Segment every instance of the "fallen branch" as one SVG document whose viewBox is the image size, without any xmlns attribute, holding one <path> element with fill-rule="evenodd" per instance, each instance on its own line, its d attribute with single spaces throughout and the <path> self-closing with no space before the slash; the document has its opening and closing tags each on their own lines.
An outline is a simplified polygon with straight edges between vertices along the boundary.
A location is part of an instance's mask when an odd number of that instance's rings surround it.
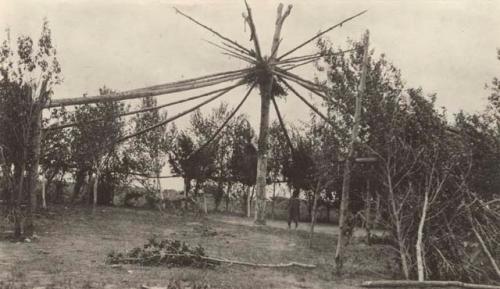
<svg viewBox="0 0 500 289">
<path fill-rule="evenodd" d="M 408 287 L 415 288 L 413 287 L 422 288 L 448 287 L 452 286 L 462 288 L 481 289 L 500 289 L 500 286 L 491 285 L 477 284 L 466 283 L 458 281 L 428 281 L 394 280 L 384 280 L 380 281 L 366 281 L 361 284 L 362 287 L 373 288 L 385 288 L 392 287 L 390 288 Z"/>
<path fill-rule="evenodd" d="M 275 264 L 266 264 L 254 263 L 242 261 L 225 259 L 221 258 L 213 257 L 203 256 L 188 254 L 161 254 L 163 255 L 157 254 L 159 255 L 153 255 L 148 257 L 147 259 L 151 259 L 168 256 L 169 257 L 191 257 L 217 263 L 224 263 L 240 265 L 256 267 L 277 268 L 283 268 L 296 266 L 297 267 L 306 268 L 311 269 L 316 268 L 316 265 L 296 262 L 283 263 Z M 123 258 L 120 260 L 129 261 L 141 261 L 144 259 L 138 258 Z"/>
<path fill-rule="evenodd" d="M 496 262 L 494 257 L 492 255 L 485 242 L 479 233 L 476 229 L 474 224 L 474 220 L 473 220 L 469 209 L 469 216 L 472 228 L 472 230 L 475 236 L 478 240 L 481 246 L 482 250 L 487 257 L 490 262 L 491 266 L 492 266 L 496 273 L 498 278 L 500 278 L 500 270 Z"/>
</svg>

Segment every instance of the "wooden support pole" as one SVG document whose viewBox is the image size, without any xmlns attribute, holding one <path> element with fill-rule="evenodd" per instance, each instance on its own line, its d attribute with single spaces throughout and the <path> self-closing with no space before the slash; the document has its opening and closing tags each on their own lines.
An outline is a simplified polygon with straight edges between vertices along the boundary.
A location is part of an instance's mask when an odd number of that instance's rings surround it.
<svg viewBox="0 0 500 289">
<path fill-rule="evenodd" d="M 235 85 L 231 85 L 226 87 L 205 93 L 191 97 L 186 98 L 164 104 L 151 107 L 144 108 L 113 115 L 116 118 L 130 115 L 159 110 L 163 108 L 175 105 L 194 100 L 218 93 L 224 91 L 233 87 Z M 106 116 L 101 118 L 98 118 L 84 121 L 86 122 L 79 121 L 58 125 L 57 124 L 46 127 L 44 130 L 54 130 L 67 128 L 80 125 L 81 124 L 86 124 L 89 122 L 97 122 L 107 120 Z"/>
<path fill-rule="evenodd" d="M 172 117 L 168 118 L 167 119 L 152 126 L 145 128 L 140 131 L 133 133 L 123 137 L 115 142 L 115 144 L 118 143 L 122 142 L 129 139 L 145 133 L 152 130 L 165 125 L 185 115 L 194 111 L 204 105 L 220 97 L 234 88 L 238 86 L 243 85 L 245 81 L 241 79 L 238 83 L 231 87 L 223 91 L 195 106 Z"/>
<path fill-rule="evenodd" d="M 337 273 L 340 273 L 343 266 L 343 257 L 345 244 L 346 242 L 344 233 L 350 230 L 347 218 L 349 218 L 349 202 L 350 186 L 352 165 L 355 157 L 354 152 L 355 148 L 355 144 L 357 141 L 360 123 L 362 99 L 365 93 L 367 68 L 368 64 L 369 31 L 366 31 L 364 38 L 364 51 L 362 69 L 355 106 L 354 122 L 352 132 L 351 139 L 348 150 L 348 155 L 344 163 L 343 181 L 341 202 L 339 216 L 339 231 L 335 256 L 335 261 Z"/>
<path fill-rule="evenodd" d="M 271 56 L 268 60 L 267 64 L 268 74 L 260 85 L 261 103 L 261 114 L 259 135 L 257 155 L 256 191 L 255 214 L 254 223 L 258 225 L 266 225 L 266 180 L 267 172 L 268 144 L 269 122 L 269 116 L 270 102 L 273 97 L 274 76 L 269 68 L 273 66 L 275 61 L 274 56 L 277 52 L 280 40 L 281 29 L 285 19 L 290 13 L 292 6 L 288 6 L 287 10 L 282 14 L 283 4 L 279 4 L 277 11 L 278 13 L 271 51 Z"/>
<path fill-rule="evenodd" d="M 49 108 L 61 106 L 75 105 L 79 105 L 107 101 L 117 101 L 140 98 L 152 96 L 162 95 L 191 90 L 211 86 L 229 81 L 240 79 L 246 75 L 246 73 L 239 73 L 235 74 L 230 74 L 229 76 L 219 77 L 214 80 L 206 81 L 205 80 L 192 82 L 188 81 L 179 85 L 169 86 L 169 84 L 161 85 L 165 87 L 158 88 L 155 86 L 122 92 L 101 96 L 87 96 L 75 98 L 55 99 L 48 103 L 44 108 Z"/>
</svg>

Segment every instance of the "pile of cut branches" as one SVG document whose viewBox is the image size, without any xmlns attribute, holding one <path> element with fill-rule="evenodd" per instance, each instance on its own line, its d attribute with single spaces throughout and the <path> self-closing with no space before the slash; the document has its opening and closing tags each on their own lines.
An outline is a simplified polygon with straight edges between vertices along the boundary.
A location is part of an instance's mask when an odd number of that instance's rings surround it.
<svg viewBox="0 0 500 289">
<path fill-rule="evenodd" d="M 171 267 L 193 267 L 202 268 L 220 264 L 218 262 L 207 258 L 204 248 L 199 246 L 193 248 L 183 241 L 164 239 L 165 240 L 160 240 L 153 236 L 143 247 L 136 247 L 124 253 L 112 252 L 108 254 L 106 261 L 109 264 L 138 264 L 148 266 L 156 266 L 165 265 Z"/>
</svg>

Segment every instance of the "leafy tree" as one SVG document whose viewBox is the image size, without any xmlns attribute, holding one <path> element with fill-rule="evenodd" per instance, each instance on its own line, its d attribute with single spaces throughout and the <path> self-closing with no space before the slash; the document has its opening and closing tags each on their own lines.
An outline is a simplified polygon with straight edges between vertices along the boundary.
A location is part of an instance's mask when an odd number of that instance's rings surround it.
<svg viewBox="0 0 500 289">
<path fill-rule="evenodd" d="M 40 37 L 36 43 L 28 36 L 21 36 L 17 38 L 17 46 L 15 51 L 12 47 L 9 32 L 7 32 L 7 39 L 3 41 L 0 50 L 0 145 L 3 149 L 6 161 L 3 172 L 13 185 L 10 189 L 9 199 L 12 206 L 15 226 L 14 235 L 19 238 L 21 234 L 21 217 L 20 206 L 22 202 L 28 200 L 28 207 L 24 234 L 30 236 L 33 232 L 34 228 L 32 215 L 37 196 L 33 194 L 38 176 L 38 160 L 39 148 L 35 142 L 40 131 L 40 122 L 42 106 L 49 100 L 55 86 L 61 82 L 60 74 L 61 70 L 52 41 L 51 31 L 47 20 L 44 20 Z M 24 182 L 25 170 L 27 174 L 28 183 Z"/>
<path fill-rule="evenodd" d="M 243 211 L 244 211 L 248 217 L 250 213 L 250 188 L 255 185 L 256 180 L 257 158 L 257 150 L 252 141 L 254 139 L 255 133 L 249 123 L 246 119 L 243 119 L 236 123 L 233 129 L 233 135 L 232 154 L 229 163 L 229 169 L 235 182 L 238 182 L 247 187 L 246 188 L 241 196 L 241 202 Z"/>
<path fill-rule="evenodd" d="M 173 172 L 178 175 L 183 177 L 184 181 L 184 192 L 187 198 L 192 188 L 192 181 L 196 179 L 196 188 L 198 188 L 212 175 L 215 170 L 215 167 L 212 153 L 207 150 L 201 150 L 196 153 L 195 144 L 190 135 L 184 131 L 179 131 L 173 126 L 171 135 L 174 137 L 169 155 L 169 164 Z M 195 190 L 194 194 L 197 194 L 197 190 Z"/>
<path fill-rule="evenodd" d="M 105 177 L 99 184 L 97 204 L 111 204 L 114 188 L 120 182 L 112 176 L 119 176 L 111 172 L 116 168 L 116 163 L 120 163 L 123 157 L 120 157 L 120 151 L 119 147 L 115 142 L 124 135 L 125 124 L 125 120 L 115 117 L 129 109 L 123 103 L 111 102 L 101 102 L 92 105 L 88 104 L 77 107 L 72 114 L 71 120 L 77 124 L 70 131 L 71 142 L 70 147 L 75 185 L 72 200 L 77 200 L 83 185 L 88 185 L 88 181 L 94 173 L 97 179 L 101 176 Z M 104 95 L 114 92 L 108 88 L 104 87 L 99 89 L 99 94 Z M 89 194 L 88 198 L 89 202 L 93 200 L 93 196 Z"/>
<path fill-rule="evenodd" d="M 131 140 L 130 151 L 131 157 L 136 163 L 138 173 L 149 176 L 155 176 L 157 180 L 153 181 L 149 178 L 141 179 L 140 182 L 145 188 L 152 192 L 157 192 L 162 198 L 160 179 L 159 177 L 166 163 L 171 140 L 169 135 L 168 126 L 162 126 L 143 134 L 139 135 Z M 139 131 L 163 121 L 167 118 L 167 112 L 161 113 L 157 110 L 153 110 L 139 114 L 132 118 L 132 122 L 134 126 L 135 131 Z M 156 106 L 158 101 L 153 97 L 144 97 L 138 109 L 144 109 Z"/>
<path fill-rule="evenodd" d="M 71 131 L 67 129 L 52 129 L 48 130 L 45 130 L 43 136 L 41 144 L 43 153 L 40 158 L 40 163 L 41 169 L 47 181 L 46 185 L 47 193 L 54 180 L 58 185 L 56 187 L 56 195 L 53 197 L 48 192 L 49 201 L 51 197 L 55 201 L 61 202 L 63 198 L 60 182 L 64 182 L 64 177 L 66 173 L 72 170 L 71 161 L 72 163 L 72 157 L 70 153 L 71 135 Z M 50 122 L 51 124 L 55 122 L 61 124 L 70 122 L 70 114 L 65 107 L 52 109 L 50 118 L 44 120 L 44 127 L 48 127 Z"/>
</svg>

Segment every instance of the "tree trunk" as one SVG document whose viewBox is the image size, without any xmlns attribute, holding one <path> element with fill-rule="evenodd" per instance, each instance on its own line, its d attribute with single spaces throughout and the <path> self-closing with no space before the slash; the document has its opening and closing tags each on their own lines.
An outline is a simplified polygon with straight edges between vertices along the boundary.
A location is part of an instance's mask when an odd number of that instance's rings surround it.
<svg viewBox="0 0 500 289">
<path fill-rule="evenodd" d="M 422 215 L 419 223 L 417 235 L 416 250 L 417 269 L 418 275 L 418 281 L 424 281 L 425 277 L 424 267 L 424 263 L 423 240 L 423 231 L 425 223 L 426 216 L 429 204 L 428 197 L 429 199 L 429 193 L 427 189 L 425 192 L 423 208 L 422 209 Z"/>
<path fill-rule="evenodd" d="M 330 204 L 331 203 L 327 202 L 326 207 L 326 222 L 329 223 L 330 223 L 330 213 L 331 207 L 330 209 Z"/>
<path fill-rule="evenodd" d="M 225 196 L 226 196 L 225 201 L 225 211 L 228 212 L 229 210 L 230 195 L 231 193 L 232 188 L 232 184 L 231 182 L 227 182 L 227 190 Z"/>
<path fill-rule="evenodd" d="M 23 159 L 19 165 L 18 163 L 19 169 L 16 165 L 16 175 L 18 176 L 17 187 L 17 198 L 15 199 L 15 203 L 13 212 L 14 218 L 14 238 L 20 238 L 22 234 L 21 221 L 21 215 L 22 217 L 21 209 L 21 205 L 24 198 L 24 188 L 25 168 L 25 164 Z M 25 147 L 23 154 L 26 155 L 26 149 Z"/>
<path fill-rule="evenodd" d="M 41 133 L 42 111 L 41 105 L 36 104 L 33 110 L 33 114 L 31 124 L 31 140 L 29 141 L 30 157 L 27 176 L 28 176 L 28 203 L 25 226 L 25 230 L 24 234 L 29 237 L 33 236 L 34 231 L 33 214 L 37 207 L 37 191 L 38 175 L 41 144 Z"/>
<path fill-rule="evenodd" d="M 318 181 L 315 192 L 314 193 L 314 198 L 312 211 L 311 222 L 310 231 L 309 244 L 309 248 L 312 248 L 314 232 L 314 227 L 316 222 L 317 214 L 317 203 L 319 191 L 319 181 Z"/>
<path fill-rule="evenodd" d="M 251 199 L 252 197 L 250 193 L 251 188 L 249 185 L 247 188 L 247 211 L 246 209 L 247 217 L 250 218 L 251 216 Z"/>
<path fill-rule="evenodd" d="M 222 200 L 223 192 L 223 182 L 220 178 L 217 184 L 217 189 L 214 195 L 215 211 L 217 212 L 219 211 L 219 207 Z"/>
<path fill-rule="evenodd" d="M 372 226 L 371 207 L 371 200 L 370 183 L 370 179 L 367 179 L 366 185 L 365 200 L 365 222 L 366 238 L 366 242 L 369 246 L 371 243 L 371 230 Z"/>
<path fill-rule="evenodd" d="M 348 226 L 352 226 L 347 221 L 348 215 L 350 187 L 351 172 L 354 155 L 354 146 L 357 141 L 360 123 L 361 113 L 362 98 L 365 92 L 368 56 L 369 31 L 366 31 L 364 38 L 364 47 L 363 64 L 360 81 L 356 97 L 354 121 L 351 138 L 348 151 L 348 155 L 344 164 L 344 170 L 341 202 L 339 215 L 339 232 L 335 256 L 335 260 L 337 273 L 340 273 L 343 265 L 343 257 L 345 242 L 346 242 L 344 233 L 349 230 Z"/>
<path fill-rule="evenodd" d="M 276 182 L 273 182 L 273 194 L 271 204 L 271 217 L 274 221 L 275 217 L 275 203 L 276 193 L 275 195 L 276 191 Z"/>
<path fill-rule="evenodd" d="M 381 215 L 380 207 L 381 201 L 381 197 L 379 192 L 377 190 L 376 194 L 376 198 L 375 213 L 375 224 L 379 224 L 380 223 Z"/>
<path fill-rule="evenodd" d="M 100 174 L 100 173 L 99 169 L 97 169 L 95 175 L 93 185 L 93 210 L 97 209 L 96 208 L 97 202 L 97 200 L 98 185 Z"/>
<path fill-rule="evenodd" d="M 55 203 L 56 203 L 60 204 L 64 202 L 63 196 L 64 184 L 61 177 L 61 180 L 57 181 L 55 185 Z"/>
<path fill-rule="evenodd" d="M 204 213 L 207 214 L 208 214 L 207 200 L 206 196 L 206 192 L 204 192 L 203 195 L 203 203 Z"/>
<path fill-rule="evenodd" d="M 161 210 L 165 209 L 165 204 L 164 197 L 161 185 L 160 178 L 160 172 L 159 169 L 156 173 L 156 179 L 158 192 L 160 200 L 160 208 Z"/>
<path fill-rule="evenodd" d="M 82 186 L 83 185 L 85 181 L 85 177 L 86 173 L 84 170 L 78 170 L 75 177 L 75 183 L 73 189 L 73 193 L 71 199 L 71 203 L 73 203 L 77 202 Z M 84 193 L 86 193 L 85 190 Z"/>
<path fill-rule="evenodd" d="M 401 221 L 399 217 L 399 211 L 397 207 L 394 191 L 392 185 L 392 180 L 390 176 L 390 169 L 388 168 L 386 169 L 389 197 L 389 201 L 391 206 L 391 210 L 392 220 L 396 228 L 396 235 L 400 257 L 401 265 L 404 276 L 408 280 L 410 276 L 409 268 L 408 264 L 406 251 L 406 247 L 401 226 Z"/>
<path fill-rule="evenodd" d="M 43 209 L 47 209 L 46 198 L 46 191 L 47 187 L 46 186 L 47 182 L 45 178 L 46 177 L 42 177 L 41 181 L 41 185 L 42 201 L 42 207 Z"/>
</svg>

